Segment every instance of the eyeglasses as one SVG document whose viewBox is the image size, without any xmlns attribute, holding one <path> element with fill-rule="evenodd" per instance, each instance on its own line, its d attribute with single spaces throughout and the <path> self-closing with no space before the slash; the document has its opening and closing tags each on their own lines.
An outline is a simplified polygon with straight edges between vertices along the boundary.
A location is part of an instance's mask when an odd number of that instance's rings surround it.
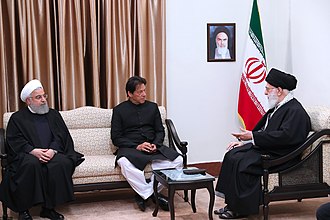
<svg viewBox="0 0 330 220">
<path fill-rule="evenodd" d="M 269 92 L 274 89 L 277 89 L 275 87 L 271 88 L 267 87 L 265 87 L 265 89 L 268 93 Z"/>
<path fill-rule="evenodd" d="M 48 98 L 48 94 L 44 94 L 42 95 L 38 95 L 34 97 L 30 97 L 28 98 L 33 98 L 37 100 L 41 100 L 42 98 L 47 99 Z"/>
</svg>

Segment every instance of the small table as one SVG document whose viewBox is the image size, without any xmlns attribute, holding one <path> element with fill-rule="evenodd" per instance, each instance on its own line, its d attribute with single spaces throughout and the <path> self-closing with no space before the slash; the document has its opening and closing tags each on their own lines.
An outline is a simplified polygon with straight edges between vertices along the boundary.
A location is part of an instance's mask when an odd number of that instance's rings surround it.
<svg viewBox="0 0 330 220">
<path fill-rule="evenodd" d="M 208 189 L 210 195 L 209 210 L 208 209 L 209 219 L 211 220 L 213 219 L 212 212 L 215 200 L 215 196 L 213 182 L 215 178 L 207 173 L 204 175 L 201 174 L 187 175 L 183 173 L 183 169 L 164 169 L 160 170 L 153 170 L 154 178 L 154 183 L 153 187 L 156 198 L 158 198 L 158 192 L 157 187 L 159 183 L 168 188 L 168 197 L 169 207 L 171 218 L 171 220 L 175 220 L 174 203 L 173 201 L 175 190 L 191 190 L 191 201 L 192 209 L 194 213 L 196 212 L 195 199 L 196 189 L 204 188 Z M 153 214 L 155 218 L 157 215 L 159 206 L 158 199 L 154 199 L 156 200 L 156 205 Z"/>
</svg>

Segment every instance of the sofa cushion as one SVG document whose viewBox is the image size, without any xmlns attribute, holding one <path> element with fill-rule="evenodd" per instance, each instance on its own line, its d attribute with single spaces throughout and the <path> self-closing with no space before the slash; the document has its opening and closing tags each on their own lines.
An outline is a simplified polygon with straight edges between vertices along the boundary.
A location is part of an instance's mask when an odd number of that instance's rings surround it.
<svg viewBox="0 0 330 220">
<path fill-rule="evenodd" d="M 104 154 L 106 155 L 89 156 L 85 156 L 85 160 L 82 164 L 77 167 L 73 175 L 73 178 L 82 177 L 87 177 L 104 176 L 114 174 L 118 174 L 120 173 L 120 169 L 115 169 L 115 156 L 113 155 L 108 155 Z"/>
<path fill-rule="evenodd" d="M 69 130 L 74 142 L 75 150 L 85 155 L 85 156 L 100 155 L 112 155 L 113 153 L 112 149 L 116 148 L 114 147 L 115 146 L 111 147 L 113 145 L 111 139 L 110 132 L 110 128 L 104 127 L 106 128 L 87 128 L 71 129 Z"/>
<path fill-rule="evenodd" d="M 60 111 L 61 114 L 69 130 L 72 129 L 77 129 L 82 128 L 80 129 L 91 128 L 106 128 L 104 127 L 110 128 L 111 126 L 112 109 L 106 109 L 89 106 L 83 106 L 85 107 L 80 107 L 72 110 L 62 111 Z"/>
<path fill-rule="evenodd" d="M 73 175 L 73 180 L 74 184 L 82 184 L 95 183 L 108 182 L 121 181 L 125 181 L 125 178 L 121 175 L 121 171 L 119 166 L 115 166 L 115 155 L 104 154 L 106 155 L 89 156 L 85 156 L 85 161 L 77 167 Z M 145 174 L 146 178 L 150 178 L 152 171 L 151 166 L 149 163 L 145 169 Z"/>
<path fill-rule="evenodd" d="M 322 106 L 310 106 L 312 107 L 307 107 L 305 108 L 307 112 L 310 117 L 311 121 L 312 132 L 308 133 L 310 135 L 316 131 L 321 131 L 319 130 L 330 128 L 330 108 L 329 108 Z M 329 140 L 330 138 L 330 137 L 326 136 L 324 136 L 304 151 L 302 155 L 302 158 L 306 157 L 318 144 L 320 141 Z"/>
<path fill-rule="evenodd" d="M 322 130 L 320 129 L 330 128 L 330 109 L 329 107 L 321 106 L 311 106 L 305 108 L 307 112 L 311 119 L 312 130 L 315 131 Z"/>
</svg>

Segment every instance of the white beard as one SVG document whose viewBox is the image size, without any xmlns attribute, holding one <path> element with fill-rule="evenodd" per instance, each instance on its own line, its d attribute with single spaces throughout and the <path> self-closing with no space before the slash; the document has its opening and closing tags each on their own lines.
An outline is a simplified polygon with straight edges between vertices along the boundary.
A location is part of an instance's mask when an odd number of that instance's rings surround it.
<svg viewBox="0 0 330 220">
<path fill-rule="evenodd" d="M 218 59 L 229 59 L 231 58 L 230 53 L 228 49 L 229 48 L 225 48 L 217 47 L 215 50 L 215 57 L 213 58 Z"/>
<path fill-rule="evenodd" d="M 278 103 L 278 98 L 275 91 L 274 92 L 272 91 L 268 96 L 268 106 L 270 109 L 275 107 Z"/>
<path fill-rule="evenodd" d="M 36 106 L 32 104 L 29 105 L 31 106 L 29 106 L 33 112 L 35 112 L 37 114 L 45 114 L 49 112 L 49 108 L 47 103 L 44 104 L 40 106 Z"/>
<path fill-rule="evenodd" d="M 223 47 L 217 47 L 218 54 L 220 54 L 225 55 L 227 51 L 227 48 Z"/>
</svg>

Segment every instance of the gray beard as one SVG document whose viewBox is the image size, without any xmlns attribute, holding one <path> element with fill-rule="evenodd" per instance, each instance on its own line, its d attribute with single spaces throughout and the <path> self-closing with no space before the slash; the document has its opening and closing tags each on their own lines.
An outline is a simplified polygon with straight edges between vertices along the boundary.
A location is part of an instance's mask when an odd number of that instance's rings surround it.
<svg viewBox="0 0 330 220">
<path fill-rule="evenodd" d="M 44 114 L 45 114 L 49 112 L 49 108 L 47 103 L 44 104 L 40 106 L 36 106 L 32 104 L 29 106 L 33 112 L 37 113 L 35 114 L 41 114 L 39 115 Z"/>
<path fill-rule="evenodd" d="M 278 103 L 278 97 L 275 95 L 271 93 L 269 96 L 268 102 L 268 106 L 270 109 L 275 107 Z"/>
</svg>

